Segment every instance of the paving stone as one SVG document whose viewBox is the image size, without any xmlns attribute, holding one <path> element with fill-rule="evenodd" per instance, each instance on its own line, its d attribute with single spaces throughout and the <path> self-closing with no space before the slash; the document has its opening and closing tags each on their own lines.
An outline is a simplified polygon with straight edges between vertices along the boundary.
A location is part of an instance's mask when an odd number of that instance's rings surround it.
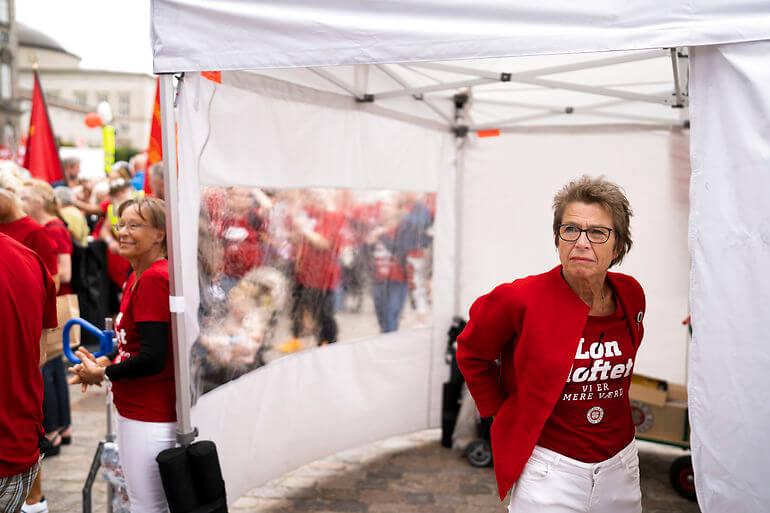
<svg viewBox="0 0 770 513">
<path fill-rule="evenodd" d="M 367 478 L 382 479 L 388 480 L 399 479 L 403 478 L 403 472 L 399 470 L 392 468 L 377 468 L 367 472 Z"/>
<path fill-rule="evenodd" d="M 379 504 L 375 504 L 369 505 L 368 513 L 421 513 L 422 509 L 418 506 L 400 504 L 396 503 L 381 503 Z"/>
<path fill-rule="evenodd" d="M 233 513 L 285 513 L 303 511 L 318 513 L 503 513 L 506 509 L 508 499 L 501 503 L 497 496 L 494 474 L 491 468 L 478 469 L 470 466 L 460 452 L 444 449 L 439 445 L 440 431 L 435 429 L 409 434 L 336 454 L 297 469 L 250 491 L 232 505 Z M 61 454 L 44 462 L 44 492 L 49 501 L 49 513 L 76 513 L 82 510 L 81 491 L 98 441 L 105 435 L 104 397 L 102 392 L 90 392 L 83 397 L 78 390 L 72 390 L 73 445 L 62 448 Z M 676 449 L 652 444 L 640 443 L 640 464 L 644 511 L 648 513 L 699 513 L 697 505 L 678 496 L 668 483 L 668 470 L 673 460 L 685 453 Z M 106 513 L 106 486 L 100 477 L 93 486 L 93 513 Z"/>
<path fill-rule="evenodd" d="M 459 493 L 463 495 L 488 495 L 494 493 L 494 490 L 490 486 L 478 484 L 461 484 L 459 487 Z"/>
<path fill-rule="evenodd" d="M 363 490 L 363 489 L 367 489 L 386 490 L 388 487 L 388 482 L 386 479 L 378 478 L 365 478 L 367 479 L 360 480 L 356 482 L 356 488 Z"/>
<path fill-rule="evenodd" d="M 406 494 L 406 502 L 409 504 L 433 504 L 435 501 L 434 497 L 432 493 L 423 492 L 423 493 L 410 492 Z"/>
</svg>

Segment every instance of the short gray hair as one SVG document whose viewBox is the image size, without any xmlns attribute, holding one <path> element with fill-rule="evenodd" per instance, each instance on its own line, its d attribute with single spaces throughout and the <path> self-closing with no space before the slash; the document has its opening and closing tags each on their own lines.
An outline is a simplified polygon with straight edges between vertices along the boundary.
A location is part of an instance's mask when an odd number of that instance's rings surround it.
<svg viewBox="0 0 770 513">
<path fill-rule="evenodd" d="M 73 192 L 71 188 L 62 186 L 54 188 L 55 194 L 62 206 L 66 206 L 74 204 L 75 197 Z"/>
<path fill-rule="evenodd" d="M 62 167 L 67 168 L 72 167 L 80 163 L 80 159 L 77 157 L 71 156 L 69 157 L 63 158 L 61 161 Z"/>
<path fill-rule="evenodd" d="M 150 176 L 157 178 L 164 179 L 164 173 L 165 171 L 163 162 L 158 162 L 149 167 L 149 172 Z"/>
</svg>

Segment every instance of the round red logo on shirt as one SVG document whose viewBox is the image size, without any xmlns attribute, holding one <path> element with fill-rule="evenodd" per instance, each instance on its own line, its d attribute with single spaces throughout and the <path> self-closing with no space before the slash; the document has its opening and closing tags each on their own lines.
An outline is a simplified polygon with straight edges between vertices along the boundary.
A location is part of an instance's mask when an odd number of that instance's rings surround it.
<svg viewBox="0 0 770 513">
<path fill-rule="evenodd" d="M 602 421 L 604 415 L 604 411 L 600 406 L 595 406 L 588 410 L 587 415 L 587 420 L 592 424 L 597 424 Z"/>
</svg>

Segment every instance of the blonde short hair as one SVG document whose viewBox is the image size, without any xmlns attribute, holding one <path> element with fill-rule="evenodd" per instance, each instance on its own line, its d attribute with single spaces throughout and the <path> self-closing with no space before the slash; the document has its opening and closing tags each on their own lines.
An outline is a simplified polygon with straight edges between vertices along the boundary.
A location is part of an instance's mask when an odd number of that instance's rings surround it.
<svg viewBox="0 0 770 513">
<path fill-rule="evenodd" d="M 24 187 L 30 189 L 42 199 L 43 203 L 43 208 L 46 213 L 61 218 L 60 205 L 57 197 L 53 188 L 49 183 L 39 179 L 31 179 L 24 182 Z"/>
<path fill-rule="evenodd" d="M 164 253 L 166 253 L 167 247 L 165 233 L 166 235 L 166 213 L 164 201 L 154 197 L 143 197 L 126 200 L 118 207 L 117 214 L 120 218 L 129 207 L 136 206 L 137 212 L 140 218 L 145 221 L 153 228 L 163 231 L 164 235 L 162 246 Z"/>
</svg>

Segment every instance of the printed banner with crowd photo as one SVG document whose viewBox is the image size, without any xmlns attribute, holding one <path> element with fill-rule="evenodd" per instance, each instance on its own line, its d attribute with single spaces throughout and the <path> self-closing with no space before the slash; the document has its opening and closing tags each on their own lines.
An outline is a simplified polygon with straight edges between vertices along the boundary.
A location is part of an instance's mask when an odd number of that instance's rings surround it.
<svg viewBox="0 0 770 513">
<path fill-rule="evenodd" d="M 432 228 L 435 215 L 435 194 L 397 191 L 365 191 L 345 189 L 284 189 L 276 190 L 242 187 L 207 187 L 202 190 L 198 250 L 200 297 L 199 319 L 200 334 L 192 349 L 192 380 L 196 397 L 286 355 L 431 323 Z"/>
</svg>

